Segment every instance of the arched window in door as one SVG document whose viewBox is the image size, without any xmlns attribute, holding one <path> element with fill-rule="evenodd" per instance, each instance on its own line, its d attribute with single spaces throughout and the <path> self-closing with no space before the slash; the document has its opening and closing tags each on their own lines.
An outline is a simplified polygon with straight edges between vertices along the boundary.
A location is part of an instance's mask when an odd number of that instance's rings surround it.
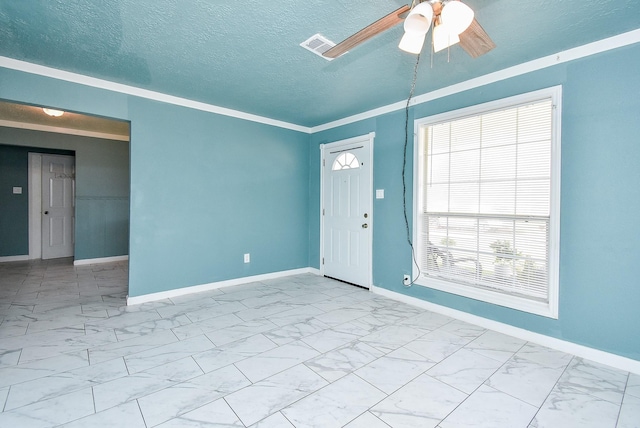
<svg viewBox="0 0 640 428">
<path fill-rule="evenodd" d="M 339 170 L 360 168 L 360 163 L 357 157 L 353 154 L 349 152 L 346 152 L 339 155 L 335 160 L 332 166 L 333 171 Z"/>
</svg>

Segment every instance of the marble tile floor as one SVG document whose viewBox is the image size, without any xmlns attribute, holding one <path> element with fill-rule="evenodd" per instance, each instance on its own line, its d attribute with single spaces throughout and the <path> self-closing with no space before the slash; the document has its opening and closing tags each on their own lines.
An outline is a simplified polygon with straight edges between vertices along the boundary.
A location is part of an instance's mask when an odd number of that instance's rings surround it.
<svg viewBox="0 0 640 428">
<path fill-rule="evenodd" d="M 75 267 L 69 259 L 50 261 L 1 263 L 0 275 L 0 427 L 343 427 L 492 427 L 597 427 L 640 428 L 640 375 L 632 374 L 378 296 L 365 290 L 310 274 L 247 284 L 129 307 L 124 305 L 127 292 L 127 262 Z"/>
</svg>

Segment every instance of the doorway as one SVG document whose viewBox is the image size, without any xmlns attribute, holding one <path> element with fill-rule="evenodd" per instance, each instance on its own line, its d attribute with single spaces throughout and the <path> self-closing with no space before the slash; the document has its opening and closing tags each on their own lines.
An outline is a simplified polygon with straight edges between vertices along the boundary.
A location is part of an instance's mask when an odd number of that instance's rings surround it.
<svg viewBox="0 0 640 428">
<path fill-rule="evenodd" d="M 330 277 L 369 289 L 372 282 L 372 229 L 373 146 L 374 132 L 366 135 L 322 145 L 321 150 L 321 266 L 320 270 L 322 275 Z"/>
</svg>

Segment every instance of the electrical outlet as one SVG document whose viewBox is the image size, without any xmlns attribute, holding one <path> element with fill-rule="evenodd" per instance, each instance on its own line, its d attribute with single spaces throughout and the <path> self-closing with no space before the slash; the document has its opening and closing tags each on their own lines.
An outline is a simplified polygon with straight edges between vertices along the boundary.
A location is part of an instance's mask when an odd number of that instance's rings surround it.
<svg viewBox="0 0 640 428">
<path fill-rule="evenodd" d="M 403 284 L 406 285 L 411 285 L 411 279 L 410 275 L 406 275 L 406 273 L 403 277 Z"/>
<path fill-rule="evenodd" d="M 250 253 L 245 253 L 244 256 L 244 263 L 250 263 Z"/>
</svg>

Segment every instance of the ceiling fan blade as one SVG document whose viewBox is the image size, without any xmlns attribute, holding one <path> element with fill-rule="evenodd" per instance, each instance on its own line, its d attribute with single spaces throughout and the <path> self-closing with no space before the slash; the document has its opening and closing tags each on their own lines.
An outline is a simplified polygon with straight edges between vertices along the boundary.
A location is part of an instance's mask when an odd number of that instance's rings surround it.
<svg viewBox="0 0 640 428">
<path fill-rule="evenodd" d="M 476 58 L 488 52 L 497 46 L 496 45 L 475 18 L 474 18 L 469 28 L 459 35 L 460 45 L 471 57 Z"/>
<path fill-rule="evenodd" d="M 403 21 L 404 17 L 404 14 L 410 10 L 409 6 L 405 5 L 387 15 L 359 31 L 330 49 L 323 53 L 323 57 L 335 58 L 343 54 L 363 42 L 385 31 Z"/>
</svg>

